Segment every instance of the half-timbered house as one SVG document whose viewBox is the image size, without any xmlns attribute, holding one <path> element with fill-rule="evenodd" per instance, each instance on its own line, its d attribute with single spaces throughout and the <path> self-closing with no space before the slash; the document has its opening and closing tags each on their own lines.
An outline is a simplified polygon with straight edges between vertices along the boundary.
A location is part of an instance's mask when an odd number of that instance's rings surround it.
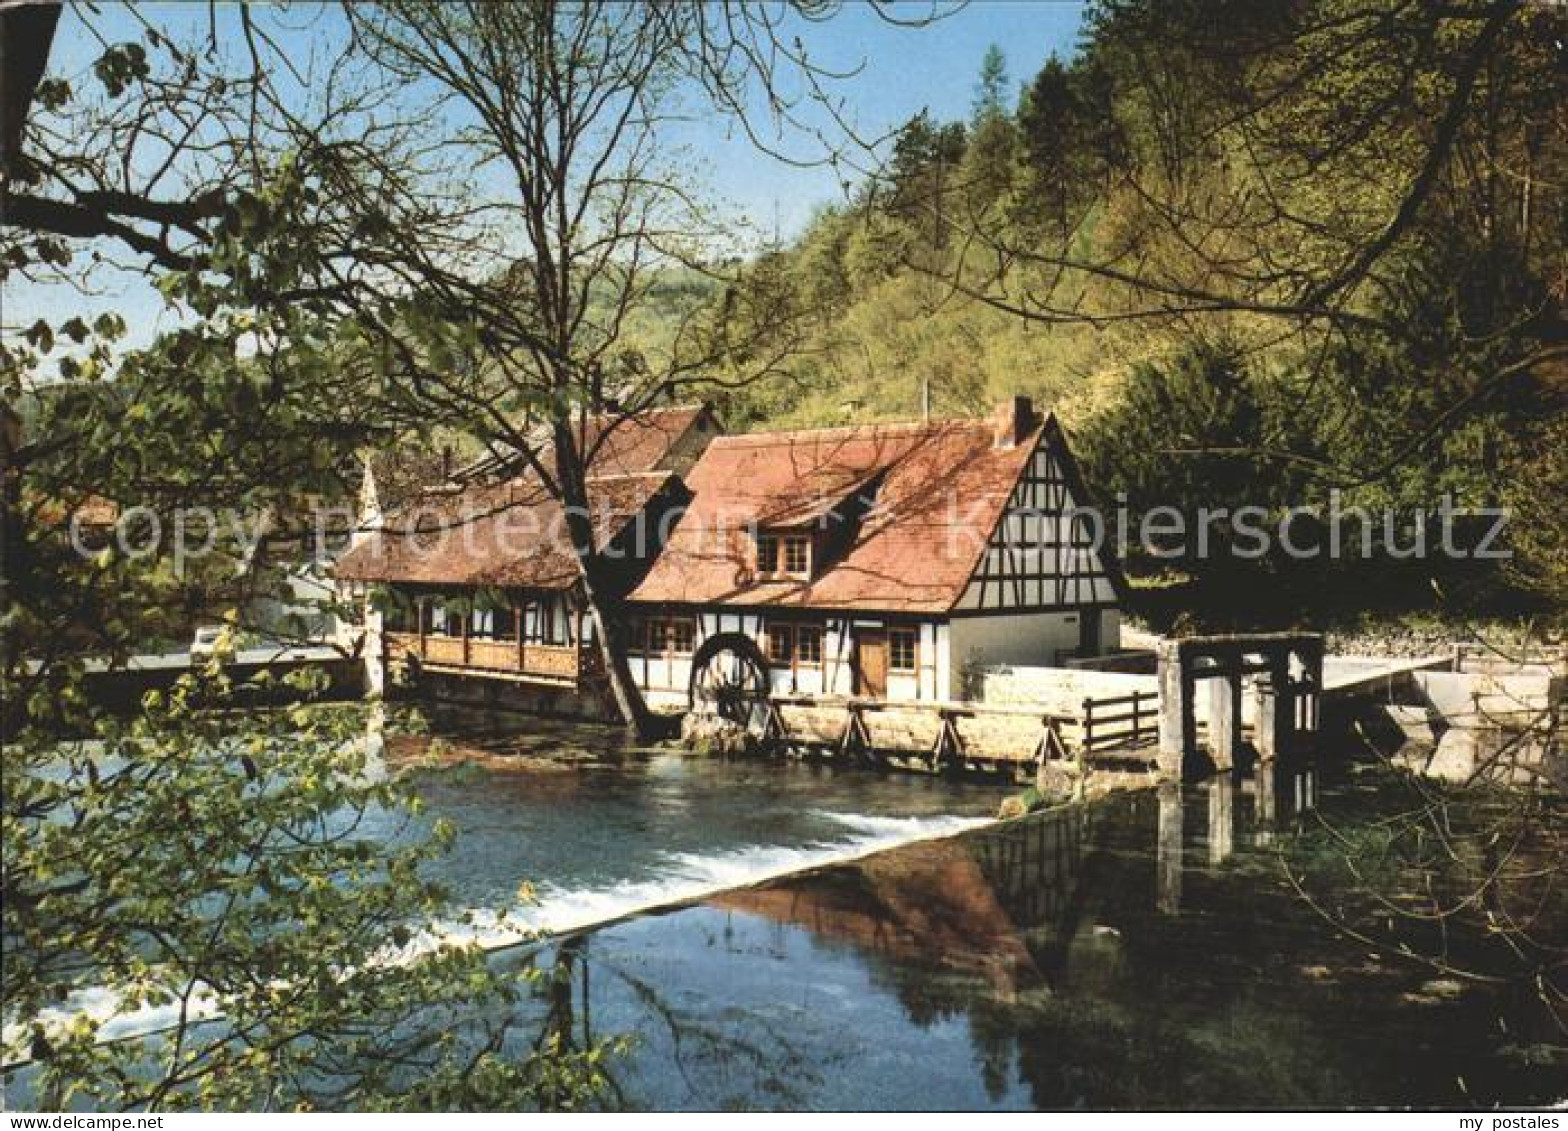
<svg viewBox="0 0 1568 1131">
<path fill-rule="evenodd" d="M 584 614 L 579 575 L 562 506 L 534 473 L 492 460 L 451 473 L 439 485 L 426 485 L 393 505 L 366 506 L 365 531 L 334 566 L 337 580 L 368 595 L 373 587 L 383 591 L 366 617 L 365 648 L 370 687 L 383 689 L 387 665 L 399 668 L 438 692 L 485 692 L 484 698 L 596 714 L 599 656 Z M 586 483 L 595 548 L 607 563 L 606 578 L 614 599 L 640 581 L 687 495 L 682 477 L 721 428 L 705 406 L 662 409 L 627 419 L 586 421 L 580 442 L 591 455 Z M 552 693 L 547 701 L 524 694 L 529 687 Z M 547 450 L 541 463 L 553 466 Z"/>
<path fill-rule="evenodd" d="M 692 501 L 630 600 L 639 618 L 631 633 L 633 670 L 654 705 L 685 703 L 695 666 L 708 662 L 720 641 L 747 646 L 762 659 L 773 692 L 907 699 L 964 699 L 973 673 L 987 664 L 1050 665 L 1115 649 L 1125 583 L 1059 425 L 1020 396 L 1001 404 L 992 418 L 736 435 L 715 439 L 685 477 Z"/>
</svg>

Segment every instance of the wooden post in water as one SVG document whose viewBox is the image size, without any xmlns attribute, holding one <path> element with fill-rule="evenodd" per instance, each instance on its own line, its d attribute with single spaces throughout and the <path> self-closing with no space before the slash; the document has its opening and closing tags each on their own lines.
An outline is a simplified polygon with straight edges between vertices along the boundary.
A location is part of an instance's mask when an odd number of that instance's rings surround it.
<svg viewBox="0 0 1568 1131">
<path fill-rule="evenodd" d="M 1182 775 L 1185 757 L 1196 741 L 1190 699 L 1191 683 L 1186 674 L 1179 641 L 1163 638 L 1157 644 L 1157 673 L 1159 697 L 1157 764 L 1160 776 L 1167 780 L 1179 781 Z"/>
<path fill-rule="evenodd" d="M 1234 767 L 1241 726 L 1241 677 L 1233 671 L 1208 677 L 1207 683 L 1209 742 L 1212 760 L 1217 771 L 1231 771 Z"/>
<path fill-rule="evenodd" d="M 1222 773 L 1207 782 L 1208 796 L 1208 844 L 1210 865 L 1222 864 L 1233 853 L 1234 833 L 1233 815 L 1234 781 L 1231 775 Z"/>
<path fill-rule="evenodd" d="M 1158 810 L 1156 866 L 1157 876 L 1157 908 L 1161 913 L 1176 914 L 1180 909 L 1182 882 L 1182 843 L 1183 827 L 1182 788 L 1178 780 L 1166 780 L 1157 786 Z"/>
</svg>

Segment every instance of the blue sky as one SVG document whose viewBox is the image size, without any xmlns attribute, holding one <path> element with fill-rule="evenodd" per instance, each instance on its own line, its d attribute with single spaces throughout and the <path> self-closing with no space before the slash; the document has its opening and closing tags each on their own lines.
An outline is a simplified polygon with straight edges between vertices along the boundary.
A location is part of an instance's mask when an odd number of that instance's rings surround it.
<svg viewBox="0 0 1568 1131">
<path fill-rule="evenodd" d="M 831 22 L 812 29 L 806 43 L 813 57 L 844 70 L 863 63 L 863 71 L 837 88 L 848 98 L 850 117 L 864 137 L 886 134 L 925 108 L 938 120 L 963 119 L 969 114 L 981 60 L 990 44 L 1002 47 L 1014 90 L 1032 77 L 1053 53 L 1066 57 L 1073 53 L 1083 15 L 1082 3 L 1039 0 L 978 0 L 925 28 L 898 27 L 878 18 L 871 6 L 851 4 Z M 843 198 L 834 174 L 827 169 L 797 170 L 757 154 L 744 139 L 728 139 L 720 127 L 698 142 L 713 167 L 713 189 L 742 206 L 758 224 L 772 225 L 776 205 L 783 236 L 797 235 L 818 206 Z M 907 5 L 911 16 L 928 10 L 929 4 Z"/>
<path fill-rule="evenodd" d="M 982 56 L 992 43 L 1003 48 L 1014 93 L 1053 54 L 1072 55 L 1083 16 L 1081 3 L 1050 0 L 975 0 L 932 25 L 916 28 L 896 26 L 879 18 L 872 8 L 851 1 L 833 20 L 801 27 L 811 57 L 836 69 L 862 69 L 834 89 L 845 101 L 845 113 L 863 137 L 883 136 L 925 108 L 940 120 L 967 118 Z M 690 150 L 711 192 L 743 214 L 764 234 L 777 228 L 786 240 L 800 231 L 819 207 L 843 199 L 837 175 L 827 168 L 794 169 L 759 152 L 729 124 L 717 117 L 690 125 L 678 140 Z M 44 317 L 56 320 L 115 308 L 125 314 L 131 329 L 128 344 L 141 345 L 174 323 L 148 278 L 119 271 L 98 273 L 94 294 L 10 282 L 0 297 L 0 327 L 10 331 Z M 97 33 L 110 42 L 142 38 L 143 21 L 181 41 L 206 31 L 208 7 L 203 3 L 141 3 L 134 13 L 115 4 L 101 4 L 92 21 Z M 51 60 L 51 73 L 79 77 L 102 48 L 75 11 L 63 18 Z M 279 41 L 291 55 L 303 59 L 337 22 L 330 11 L 312 19 L 310 6 L 297 4 L 283 20 L 294 28 L 280 33 Z M 893 10 L 912 17 L 930 10 L 928 3 L 914 2 Z"/>
</svg>

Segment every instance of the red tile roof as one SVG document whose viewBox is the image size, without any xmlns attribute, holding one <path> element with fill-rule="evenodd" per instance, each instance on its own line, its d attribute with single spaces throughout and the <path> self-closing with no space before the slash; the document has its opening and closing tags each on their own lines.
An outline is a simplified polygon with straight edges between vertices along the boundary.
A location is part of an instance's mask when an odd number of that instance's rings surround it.
<svg viewBox="0 0 1568 1131">
<path fill-rule="evenodd" d="M 550 589 L 568 589 L 579 577 L 562 506 L 537 480 L 522 477 L 498 484 L 474 486 L 444 495 L 427 494 L 388 518 L 384 528 L 339 558 L 333 570 L 339 580 Z M 595 548 L 602 551 L 661 492 L 678 480 L 668 471 L 634 475 L 597 476 L 588 482 L 589 510 L 593 523 Z"/>
<path fill-rule="evenodd" d="M 990 421 L 942 422 L 728 436 L 716 439 L 686 477 L 694 499 L 648 574 L 630 597 L 641 602 L 785 606 L 893 612 L 947 612 L 959 600 L 1045 426 L 1039 424 L 1014 446 L 998 449 Z M 830 508 L 812 506 L 814 500 L 836 503 L 864 484 L 875 486 L 874 504 L 848 546 L 811 581 L 759 581 L 752 575 L 749 525 L 794 525 L 803 514 L 825 514 L 832 530 Z"/>
<path fill-rule="evenodd" d="M 575 582 L 577 573 L 563 509 L 531 471 L 495 482 L 500 463 L 492 460 L 487 468 L 473 464 L 468 473 L 491 478 L 443 491 L 426 490 L 388 514 L 382 529 L 338 559 L 334 573 L 341 580 L 563 589 Z M 634 419 L 595 418 L 584 422 L 579 436 L 593 455 L 587 483 L 597 549 L 603 549 L 676 478 L 666 465 L 680 443 L 709 411 L 700 405 L 654 411 Z M 540 461 L 553 470 L 553 456 L 546 449 Z"/>
</svg>

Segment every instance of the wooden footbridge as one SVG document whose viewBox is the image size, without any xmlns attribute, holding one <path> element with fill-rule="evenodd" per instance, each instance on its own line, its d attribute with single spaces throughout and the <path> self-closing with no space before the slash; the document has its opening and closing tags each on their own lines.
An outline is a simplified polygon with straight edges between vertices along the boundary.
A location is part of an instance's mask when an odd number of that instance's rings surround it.
<svg viewBox="0 0 1568 1131">
<path fill-rule="evenodd" d="M 830 756 L 933 772 L 964 770 L 1005 774 L 1026 781 L 1041 773 L 1061 773 L 1069 780 L 1083 780 L 1090 769 L 1146 774 L 1154 767 L 1158 732 L 1157 693 L 1150 691 L 1098 698 L 1085 698 L 1077 712 L 954 701 L 892 701 L 876 699 L 785 695 L 771 695 L 763 707 L 763 743 L 805 757 Z"/>
<path fill-rule="evenodd" d="M 786 694 L 765 690 L 759 679 L 754 693 L 726 691 L 718 710 L 746 726 L 768 748 L 803 757 L 832 757 L 930 772 L 979 771 L 1036 781 L 1044 791 L 1082 793 L 1093 775 L 1096 788 L 1177 779 L 1195 769 L 1231 769 L 1249 738 L 1251 751 L 1264 761 L 1306 747 L 1318 730 L 1324 689 L 1322 636 L 1306 634 L 1259 634 L 1243 636 L 1195 637 L 1163 642 L 1158 652 L 1158 672 L 1147 690 L 1086 697 L 1068 707 L 1056 702 L 1036 706 L 962 701 L 902 700 Z M 1195 691 L 1201 685 L 1208 693 L 1200 705 Z"/>
</svg>

